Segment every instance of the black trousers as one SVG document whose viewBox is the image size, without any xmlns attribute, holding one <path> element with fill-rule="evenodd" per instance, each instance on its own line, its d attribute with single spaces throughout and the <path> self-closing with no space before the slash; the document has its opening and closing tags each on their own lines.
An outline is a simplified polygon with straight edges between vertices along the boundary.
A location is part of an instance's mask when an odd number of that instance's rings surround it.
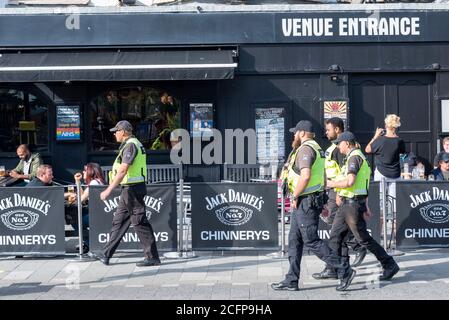
<svg viewBox="0 0 449 320">
<path fill-rule="evenodd" d="M 367 230 L 364 214 L 366 210 L 366 204 L 365 200 L 359 200 L 357 201 L 344 201 L 342 205 L 337 212 L 335 216 L 330 235 L 329 245 L 334 253 L 342 258 L 344 265 L 349 264 L 349 257 L 346 250 L 342 250 L 344 241 L 347 237 L 349 232 L 352 232 L 355 238 L 360 245 L 367 248 L 370 252 L 374 254 L 383 267 L 384 267 L 394 261 L 392 257 L 388 255 L 384 249 L 373 239 Z"/>
<path fill-rule="evenodd" d="M 353 234 L 350 230 L 342 243 L 341 254 L 342 257 L 349 257 L 349 247 L 356 253 L 361 251 L 365 249 L 362 245 L 358 243 Z M 336 202 L 336 197 L 337 195 L 334 189 L 330 189 L 328 192 L 328 196 L 329 198 L 326 206 L 329 213 L 329 216 L 327 220 L 328 224 L 332 225 L 334 221 L 337 212 L 339 208 Z M 326 265 L 326 268 L 331 268 L 331 265 Z"/>
<path fill-rule="evenodd" d="M 159 259 L 156 243 L 152 227 L 147 218 L 144 200 L 146 193 L 146 187 L 144 183 L 141 183 L 133 185 L 127 186 L 122 186 L 118 207 L 113 218 L 109 241 L 105 245 L 103 249 L 103 254 L 107 257 L 112 257 L 120 243 L 121 240 L 131 225 L 133 226 L 140 240 L 145 256 L 149 258 Z"/>
<path fill-rule="evenodd" d="M 326 242 L 319 238 L 318 231 L 319 216 L 321 212 L 322 208 L 315 208 L 311 206 L 313 195 L 303 199 L 299 204 L 297 209 L 292 211 L 292 215 L 289 236 L 288 254 L 290 266 L 289 271 L 286 275 L 284 281 L 289 284 L 297 284 L 300 276 L 300 266 L 302 258 L 304 245 L 319 258 L 338 270 L 339 278 L 346 277 L 349 272 L 349 265 L 345 266 L 338 255 L 332 253 L 330 248 Z"/>
</svg>

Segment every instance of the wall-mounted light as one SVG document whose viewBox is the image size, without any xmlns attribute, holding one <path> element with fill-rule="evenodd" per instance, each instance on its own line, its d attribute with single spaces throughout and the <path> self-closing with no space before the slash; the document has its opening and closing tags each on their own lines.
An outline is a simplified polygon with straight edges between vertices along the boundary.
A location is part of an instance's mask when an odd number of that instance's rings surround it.
<svg viewBox="0 0 449 320">
<path fill-rule="evenodd" d="M 337 64 L 334 64 L 332 65 L 327 69 L 334 72 L 338 72 L 343 70 L 342 69 L 341 66 Z"/>
<path fill-rule="evenodd" d="M 439 70 L 441 69 L 441 65 L 438 63 L 432 63 L 430 66 L 431 69 L 434 70 Z"/>
<path fill-rule="evenodd" d="M 338 76 L 339 75 L 333 74 L 330 75 L 330 80 L 336 82 L 338 82 L 340 80 Z"/>
</svg>

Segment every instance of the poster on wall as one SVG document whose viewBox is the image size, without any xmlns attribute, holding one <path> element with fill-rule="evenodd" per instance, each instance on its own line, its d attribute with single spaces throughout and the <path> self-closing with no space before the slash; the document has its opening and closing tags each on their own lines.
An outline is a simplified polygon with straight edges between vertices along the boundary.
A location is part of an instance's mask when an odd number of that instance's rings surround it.
<svg viewBox="0 0 449 320">
<path fill-rule="evenodd" d="M 190 133 L 193 138 L 209 137 L 213 136 L 212 129 L 214 127 L 213 116 L 213 103 L 190 103 Z"/>
<path fill-rule="evenodd" d="M 285 108 L 255 108 L 255 115 L 256 140 L 257 156 L 257 162 L 263 164 L 277 162 L 283 163 L 285 158 Z"/>
<path fill-rule="evenodd" d="M 60 105 L 56 107 L 56 141 L 80 141 L 81 137 L 81 127 L 80 106 L 78 105 L 64 106 L 66 105 Z"/>
<path fill-rule="evenodd" d="M 325 122 L 328 119 L 335 117 L 341 118 L 343 120 L 346 130 L 348 127 L 348 120 L 347 122 L 348 114 L 348 110 L 347 101 L 324 101 L 324 118 Z"/>
</svg>

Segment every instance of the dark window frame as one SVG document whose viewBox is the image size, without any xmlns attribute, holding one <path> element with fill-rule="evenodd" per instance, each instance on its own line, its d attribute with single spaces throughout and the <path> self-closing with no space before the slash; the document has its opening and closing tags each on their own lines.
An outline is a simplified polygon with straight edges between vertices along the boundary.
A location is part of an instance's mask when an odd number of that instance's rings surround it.
<svg viewBox="0 0 449 320">
<path fill-rule="evenodd" d="M 3 83 L 0 85 L 0 89 L 21 91 L 26 94 L 34 96 L 42 102 L 48 107 L 47 112 L 47 135 L 48 139 L 47 144 L 47 151 L 39 151 L 39 154 L 44 157 L 51 157 L 53 153 L 53 146 L 52 142 L 54 137 L 53 131 L 53 123 L 55 107 L 53 100 L 49 97 L 33 83 Z M 17 158 L 17 155 L 16 151 L 10 151 L 8 152 L 0 151 L 0 156 L 4 158 Z M 18 148 L 18 145 L 14 147 Z"/>
</svg>

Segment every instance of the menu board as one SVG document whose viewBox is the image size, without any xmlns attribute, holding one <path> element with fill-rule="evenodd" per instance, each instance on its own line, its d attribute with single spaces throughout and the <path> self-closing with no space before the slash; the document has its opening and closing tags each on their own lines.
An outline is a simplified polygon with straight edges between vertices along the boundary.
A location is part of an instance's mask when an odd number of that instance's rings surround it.
<svg viewBox="0 0 449 320">
<path fill-rule="evenodd" d="M 257 163 L 269 163 L 278 162 L 283 163 L 285 158 L 285 108 L 255 108 L 255 123 L 257 142 L 256 141 L 257 155 Z"/>
<path fill-rule="evenodd" d="M 190 133 L 193 138 L 210 137 L 213 135 L 212 129 L 214 125 L 213 118 L 213 103 L 190 103 Z"/>
<path fill-rule="evenodd" d="M 81 129 L 80 106 L 78 105 L 67 106 L 63 105 L 58 105 L 60 106 L 56 106 L 56 141 L 80 141 L 81 137 Z"/>
</svg>

